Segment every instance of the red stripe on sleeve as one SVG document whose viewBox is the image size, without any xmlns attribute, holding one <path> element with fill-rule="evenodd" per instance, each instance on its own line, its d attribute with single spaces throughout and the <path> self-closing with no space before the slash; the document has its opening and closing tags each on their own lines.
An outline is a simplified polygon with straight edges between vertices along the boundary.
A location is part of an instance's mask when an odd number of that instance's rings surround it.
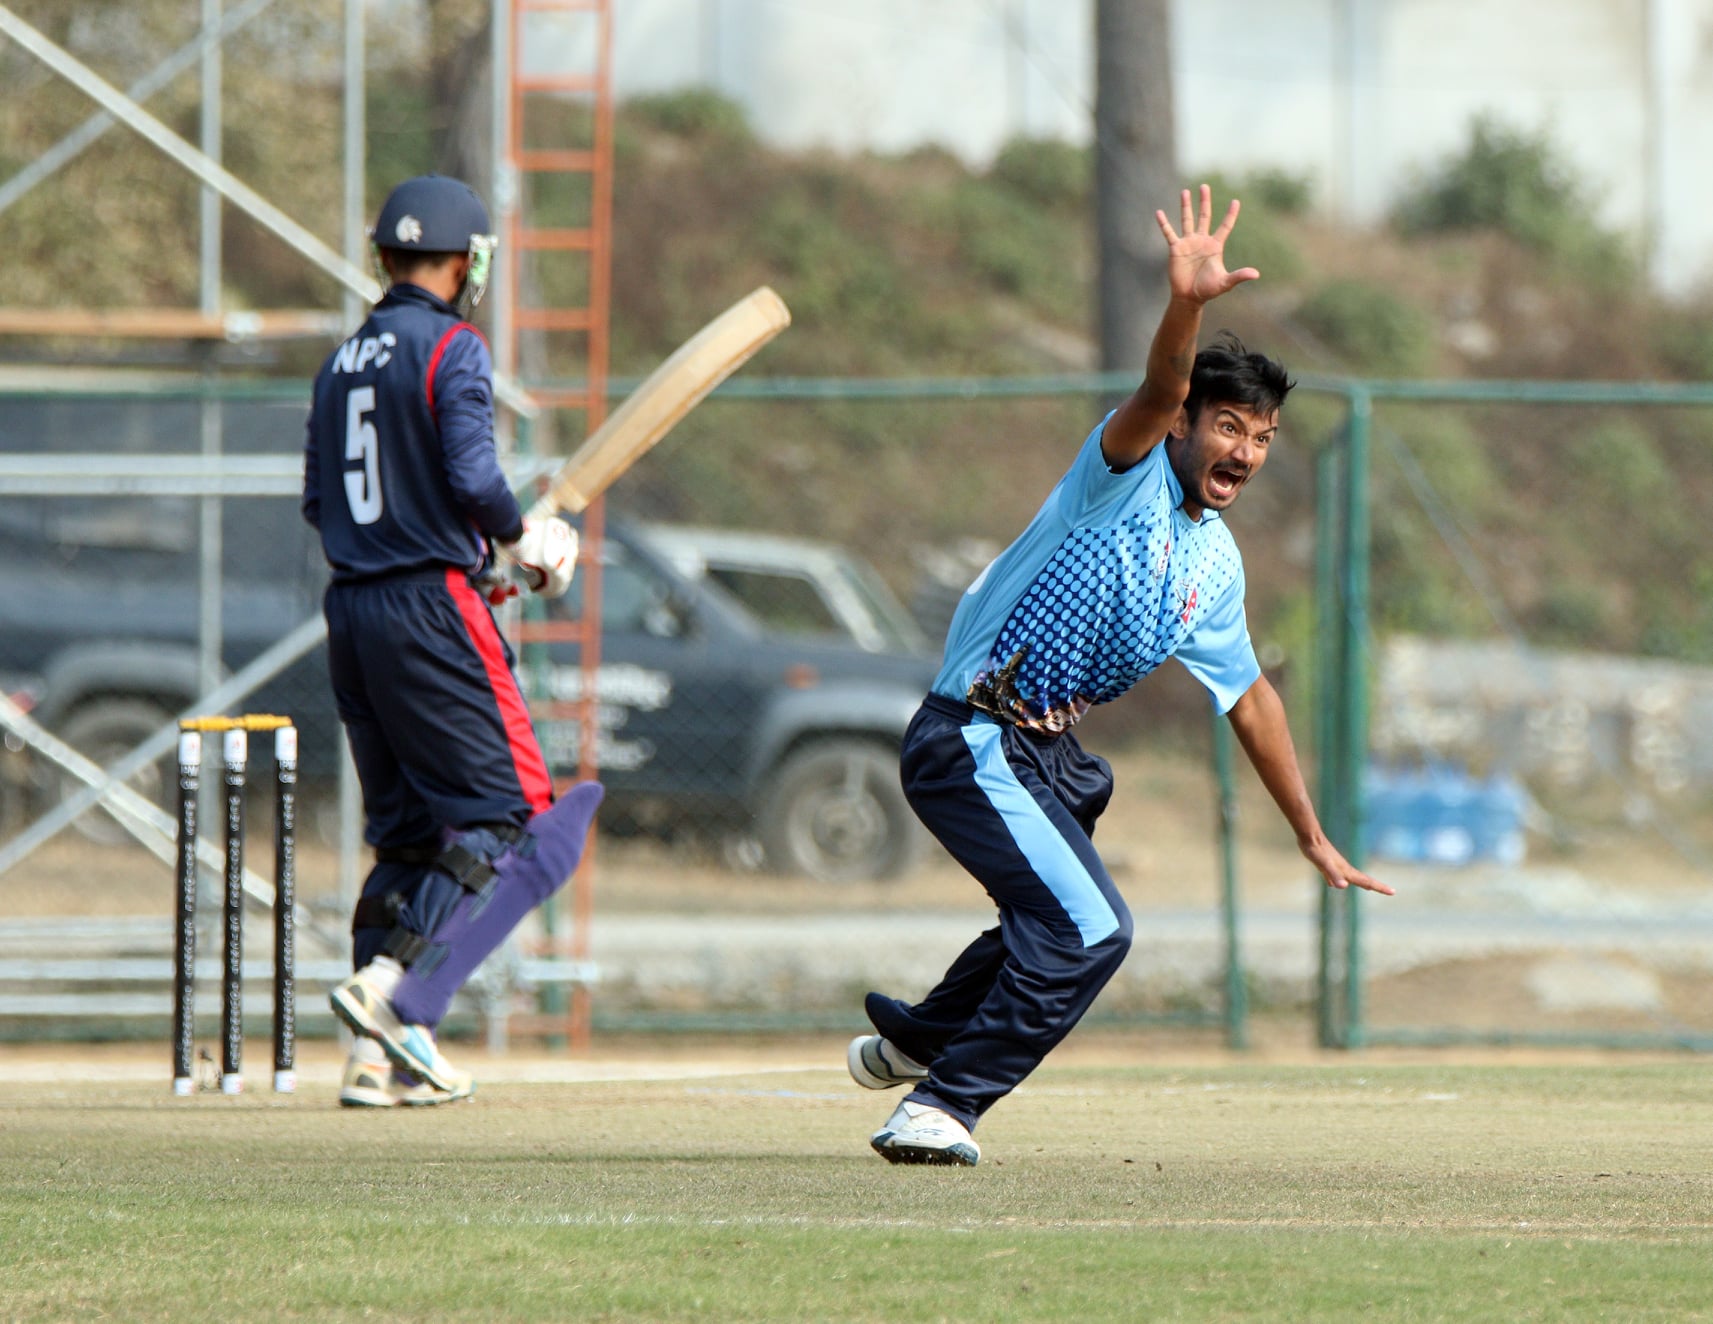
<svg viewBox="0 0 1713 1324">
<path fill-rule="evenodd" d="M 449 567 L 446 573 L 446 583 L 489 678 L 503 720 L 519 785 L 533 813 L 541 813 L 553 803 L 552 781 L 515 676 L 507 664 L 502 643 L 492 617 L 483 599 L 469 584 L 463 572 Z"/>
<path fill-rule="evenodd" d="M 444 353 L 453 337 L 463 330 L 469 330 L 480 338 L 480 334 L 473 325 L 467 322 L 459 322 L 447 330 L 436 344 L 429 359 L 425 376 L 425 391 L 428 408 L 432 416 L 435 403 L 435 392 L 434 388 L 437 371 Z"/>
</svg>

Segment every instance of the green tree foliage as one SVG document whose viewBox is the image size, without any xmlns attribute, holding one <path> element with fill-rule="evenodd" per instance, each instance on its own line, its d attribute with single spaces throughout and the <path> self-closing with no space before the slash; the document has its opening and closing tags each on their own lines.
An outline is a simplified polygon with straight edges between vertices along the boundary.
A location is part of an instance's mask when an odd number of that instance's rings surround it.
<svg viewBox="0 0 1713 1324">
<path fill-rule="evenodd" d="M 1536 253 L 1573 266 L 1588 279 L 1624 280 L 1634 274 L 1635 262 L 1621 239 L 1602 230 L 1594 218 L 1593 192 L 1563 160 L 1548 136 L 1508 127 L 1488 115 L 1474 120 L 1468 145 L 1405 195 L 1394 208 L 1394 221 L 1404 235 L 1440 234 L 1482 228 L 1496 229 Z"/>
<path fill-rule="evenodd" d="M 728 151 L 754 145 L 754 135 L 741 106 L 710 88 L 693 88 L 682 91 L 637 97 L 626 102 L 626 119 L 630 127 L 646 131 L 650 130 L 707 148 Z"/>
<path fill-rule="evenodd" d="M 1658 354 L 1669 372 L 1690 380 L 1713 381 L 1713 305 L 1694 308 L 1676 308 L 1668 310 L 1653 322 L 1652 337 Z"/>
<path fill-rule="evenodd" d="M 1412 376 L 1422 373 L 1431 361 L 1435 336 L 1431 318 L 1386 288 L 1358 279 L 1336 279 L 1319 286 L 1297 310 L 1297 320 L 1343 360 L 1350 370 L 1390 376 Z"/>
<path fill-rule="evenodd" d="M 1090 150 L 1051 140 L 1017 138 L 1003 145 L 987 176 L 1033 206 L 1082 217 L 1092 201 L 1093 167 Z"/>
<path fill-rule="evenodd" d="M 1590 495 L 1637 511 L 1653 508 L 1673 489 L 1672 472 L 1651 430 L 1637 417 L 1621 417 L 1603 422 L 1569 440 L 1564 463 L 1576 477 L 1588 485 Z"/>
</svg>

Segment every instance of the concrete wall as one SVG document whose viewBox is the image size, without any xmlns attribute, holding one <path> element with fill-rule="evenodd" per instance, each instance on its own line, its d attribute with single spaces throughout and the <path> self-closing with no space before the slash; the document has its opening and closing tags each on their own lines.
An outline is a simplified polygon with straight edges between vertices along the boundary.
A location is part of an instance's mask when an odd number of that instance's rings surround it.
<svg viewBox="0 0 1713 1324">
<path fill-rule="evenodd" d="M 1185 173 L 1270 167 L 1313 178 L 1325 209 L 1365 221 L 1381 217 L 1402 186 L 1466 142 L 1471 119 L 1484 112 L 1528 130 L 1545 130 L 1598 196 L 1600 218 L 1651 244 L 1654 279 L 1670 292 L 1713 280 L 1713 0 L 1175 0 L 1173 31 L 1180 161 Z M 1087 142 L 1092 134 L 1092 0 L 621 0 L 615 6 L 615 73 L 620 96 L 698 85 L 714 86 L 745 106 L 762 136 L 784 147 L 893 152 L 936 143 L 977 164 L 987 161 L 1008 138 L 1024 134 Z M 544 29 L 533 58 L 551 61 L 558 43 Z"/>
</svg>

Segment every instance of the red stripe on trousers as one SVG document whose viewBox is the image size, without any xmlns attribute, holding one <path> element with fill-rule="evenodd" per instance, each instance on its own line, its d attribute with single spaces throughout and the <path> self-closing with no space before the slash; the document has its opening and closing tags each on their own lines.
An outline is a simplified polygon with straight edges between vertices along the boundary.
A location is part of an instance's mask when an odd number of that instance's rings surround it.
<svg viewBox="0 0 1713 1324">
<path fill-rule="evenodd" d="M 487 605 L 460 571 L 449 567 L 446 573 L 447 586 L 459 610 L 468 633 L 488 675 L 508 737 L 514 768 L 522 791 L 533 813 L 541 813 L 553 803 L 552 783 L 524 701 L 515 678 L 506 661 L 503 645 Z"/>
</svg>

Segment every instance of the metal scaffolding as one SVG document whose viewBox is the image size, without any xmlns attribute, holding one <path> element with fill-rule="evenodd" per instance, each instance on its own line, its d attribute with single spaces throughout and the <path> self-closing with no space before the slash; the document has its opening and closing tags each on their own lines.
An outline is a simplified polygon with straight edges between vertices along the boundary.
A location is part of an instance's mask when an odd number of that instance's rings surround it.
<svg viewBox="0 0 1713 1324">
<path fill-rule="evenodd" d="M 1 3 L 0 34 L 96 104 L 90 116 L 0 185 L 1 214 L 115 128 L 135 133 L 201 185 L 197 307 L 0 308 L 0 336 L 76 337 L 212 343 L 335 337 L 358 322 L 382 291 L 367 267 L 366 0 L 343 0 L 341 115 L 341 235 L 336 249 L 222 164 L 222 49 L 228 40 L 282 0 L 201 0 L 197 34 L 123 90 Z M 576 437 L 599 424 L 605 404 L 610 286 L 612 167 L 611 14 L 609 0 L 492 0 L 490 15 L 493 98 L 494 207 L 507 259 L 491 293 L 499 440 L 508 453 L 520 421 L 536 420 L 546 406 Z M 280 239 L 314 269 L 332 277 L 343 293 L 339 308 L 241 310 L 225 306 L 222 291 L 222 207 L 228 204 Z M 548 950 L 527 958 L 540 987 L 573 989 L 568 1011 L 546 1002 L 549 1017 L 523 1017 L 515 1028 L 587 1044 L 590 1023 L 588 941 L 593 886 L 586 863 L 574 886 L 570 933 L 550 913 Z M 160 826 L 142 815 L 123 778 L 152 759 L 153 743 L 146 742 L 105 770 L 77 764 L 85 789 L 8 844 L 1 870 L 86 809 L 101 802 L 153 850 Z M 198 487 L 203 706 L 232 691 L 222 666 L 221 489 Z M 233 471 L 223 445 L 223 389 L 205 353 L 201 366 L 199 480 Z M 145 102 L 194 69 L 201 80 L 197 143 L 193 144 L 145 107 Z M 356 892 L 356 794 L 347 759 L 344 774 L 343 886 Z M 587 611 L 599 612 L 599 511 L 595 511 L 583 570 Z M 536 269 L 552 255 L 574 255 L 585 268 L 568 292 L 564 276 Z M 22 719 L 11 728 L 51 761 L 66 753 Z M 573 179 L 585 213 L 573 225 L 553 216 Z M 583 713 L 583 776 L 594 776 L 593 704 Z M 598 658 L 598 629 L 577 623 L 587 672 Z M 523 363 L 537 382 L 582 381 L 580 388 L 533 392 L 519 378 Z M 319 642 L 319 620 L 281 643 L 301 652 Z M 525 290 L 544 291 L 544 302 L 525 302 Z M 503 1024 L 489 1036 L 502 1042 L 509 1028 Z"/>
</svg>

